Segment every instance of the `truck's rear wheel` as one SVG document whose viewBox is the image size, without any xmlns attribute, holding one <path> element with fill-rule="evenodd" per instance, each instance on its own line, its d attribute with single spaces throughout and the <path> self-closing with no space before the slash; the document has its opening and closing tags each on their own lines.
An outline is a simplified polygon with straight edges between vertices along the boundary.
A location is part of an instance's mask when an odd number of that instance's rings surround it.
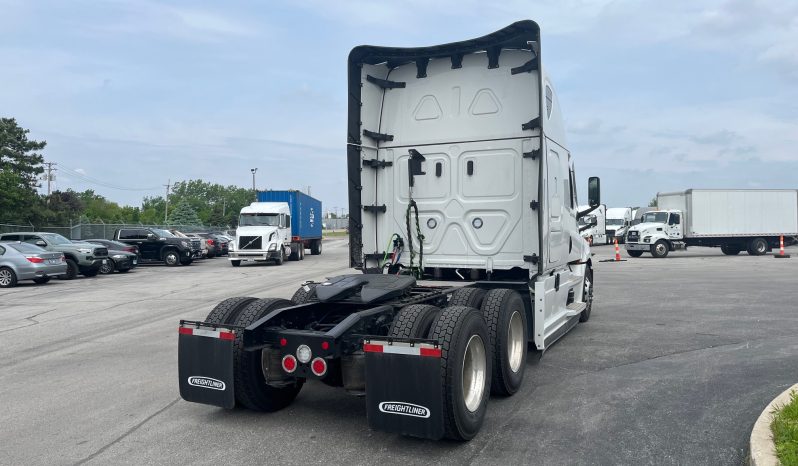
<svg viewBox="0 0 798 466">
<path fill-rule="evenodd" d="M 664 240 L 658 240 L 655 244 L 651 246 L 651 253 L 653 257 L 658 258 L 663 258 L 667 256 L 669 251 L 669 247 L 668 243 Z"/>
<path fill-rule="evenodd" d="M 300 254 L 301 243 L 293 242 L 292 242 L 290 246 L 291 252 L 289 259 L 293 261 L 299 261 L 301 257 Z"/>
<path fill-rule="evenodd" d="M 728 245 L 723 245 L 720 247 L 723 254 L 728 255 L 736 255 L 740 253 L 742 249 L 739 245 L 733 244 L 726 244 Z"/>
<path fill-rule="evenodd" d="M 434 324 L 430 337 L 438 342 L 442 348 L 441 367 L 441 382 L 443 386 L 443 414 L 445 433 L 448 438 L 459 440 L 469 440 L 475 436 L 483 423 L 490 391 L 490 380 L 492 368 L 492 358 L 487 327 L 480 311 L 463 306 L 451 306 L 443 309 L 440 316 Z"/>
<path fill-rule="evenodd" d="M 431 305 L 419 304 L 415 304 L 403 307 L 396 315 L 389 330 L 388 336 L 402 338 L 427 338 L 434 322 L 441 312 L 440 308 Z"/>
<path fill-rule="evenodd" d="M 636 250 L 627 250 L 627 254 L 632 257 L 641 257 L 644 251 Z"/>
<path fill-rule="evenodd" d="M 232 324 L 243 309 L 252 302 L 256 300 L 256 298 L 250 297 L 233 297 L 224 300 L 215 306 L 208 315 L 205 321 L 209 323 L 218 324 Z"/>
<path fill-rule="evenodd" d="M 749 242 L 747 250 L 750 255 L 763 255 L 767 253 L 768 248 L 768 244 L 766 238 L 754 238 Z"/>
<path fill-rule="evenodd" d="M 491 393 L 499 395 L 508 396 L 514 394 L 520 387 L 522 383 L 526 365 L 527 345 L 527 318 L 522 298 L 516 291 L 509 289 L 495 289 L 490 291 L 485 295 L 481 310 L 489 331 L 490 345 L 493 355 L 493 367 L 491 387 Z"/>
<path fill-rule="evenodd" d="M 316 283 L 307 283 L 307 284 L 300 286 L 294 294 L 290 300 L 295 304 L 305 304 L 315 299 L 316 295 L 315 289 L 317 285 Z"/>
<path fill-rule="evenodd" d="M 320 255 L 322 251 L 322 240 L 320 239 L 315 239 L 317 240 L 312 240 L 310 250 L 311 248 L 311 254 L 314 255 Z"/>
<path fill-rule="evenodd" d="M 470 287 L 466 287 L 455 290 L 452 294 L 448 306 L 465 306 L 480 309 L 486 294 L 485 290 L 478 288 Z"/>
<path fill-rule="evenodd" d="M 59 279 L 68 280 L 75 279 L 79 271 L 78 265 L 74 260 L 70 258 L 66 258 L 65 260 L 67 267 L 66 273 L 59 276 Z"/>
<path fill-rule="evenodd" d="M 236 332 L 233 348 L 234 374 L 234 386 L 236 401 L 240 404 L 252 410 L 269 412 L 281 409 L 292 403 L 304 383 L 304 379 L 296 379 L 293 385 L 277 387 L 267 384 L 261 366 L 261 351 L 244 351 L 243 332 Z M 254 300 L 243 309 L 235 320 L 235 325 L 246 327 L 274 310 L 294 305 L 289 300 L 273 298 Z"/>
</svg>

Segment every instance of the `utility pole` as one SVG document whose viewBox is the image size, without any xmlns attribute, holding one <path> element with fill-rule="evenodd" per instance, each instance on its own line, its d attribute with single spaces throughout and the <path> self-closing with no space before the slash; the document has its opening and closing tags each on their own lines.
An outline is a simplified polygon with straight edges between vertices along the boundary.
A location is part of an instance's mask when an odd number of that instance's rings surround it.
<svg viewBox="0 0 798 466">
<path fill-rule="evenodd" d="M 307 195 L 310 196 L 311 196 L 311 186 L 307 186 Z"/>
<path fill-rule="evenodd" d="M 53 172 L 57 170 L 53 167 L 58 164 L 52 162 L 43 162 L 47 166 L 46 170 L 47 190 L 47 201 L 49 204 L 49 197 L 51 193 L 51 183 L 54 179 Z"/>
<path fill-rule="evenodd" d="M 226 215 L 226 198 L 223 198 L 223 219 Z"/>
<path fill-rule="evenodd" d="M 253 168 L 251 169 L 252 177 L 253 193 L 255 197 L 255 201 L 257 201 L 257 193 L 256 188 L 255 175 L 258 169 L 259 168 Z"/>
<path fill-rule="evenodd" d="M 171 185 L 171 180 L 169 179 L 166 185 L 164 185 L 166 189 L 165 194 L 165 211 L 164 224 L 167 224 L 168 220 L 168 196 Z"/>
</svg>

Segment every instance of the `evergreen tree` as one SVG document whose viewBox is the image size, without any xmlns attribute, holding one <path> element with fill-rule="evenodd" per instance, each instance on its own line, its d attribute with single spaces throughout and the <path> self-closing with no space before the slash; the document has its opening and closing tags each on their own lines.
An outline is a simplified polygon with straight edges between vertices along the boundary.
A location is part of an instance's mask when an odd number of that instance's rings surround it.
<svg viewBox="0 0 798 466">
<path fill-rule="evenodd" d="M 46 145 L 45 141 L 28 140 L 27 135 L 29 131 L 20 127 L 14 118 L 0 118 L 0 194 L 0 222 L 13 223 L 27 223 L 32 219 L 40 201 L 36 191 L 38 177 L 43 171 L 43 156 L 36 151 L 41 151 Z"/>
<path fill-rule="evenodd" d="M 175 209 L 169 214 L 169 224 L 174 225 L 202 225 L 202 224 L 195 210 L 184 200 L 179 202 Z"/>
</svg>

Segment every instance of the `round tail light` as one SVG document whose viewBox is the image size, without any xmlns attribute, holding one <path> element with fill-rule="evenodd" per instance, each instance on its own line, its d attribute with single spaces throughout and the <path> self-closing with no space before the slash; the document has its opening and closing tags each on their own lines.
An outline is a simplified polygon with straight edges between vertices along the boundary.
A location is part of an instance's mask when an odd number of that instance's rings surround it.
<svg viewBox="0 0 798 466">
<path fill-rule="evenodd" d="M 327 368 L 327 363 L 323 358 L 317 357 L 312 361 L 311 365 L 311 369 L 314 375 L 320 377 L 326 374 Z"/>
<path fill-rule="evenodd" d="M 282 362 L 282 367 L 285 372 L 289 373 L 293 373 L 297 368 L 297 361 L 294 356 L 289 354 L 283 357 Z"/>
</svg>

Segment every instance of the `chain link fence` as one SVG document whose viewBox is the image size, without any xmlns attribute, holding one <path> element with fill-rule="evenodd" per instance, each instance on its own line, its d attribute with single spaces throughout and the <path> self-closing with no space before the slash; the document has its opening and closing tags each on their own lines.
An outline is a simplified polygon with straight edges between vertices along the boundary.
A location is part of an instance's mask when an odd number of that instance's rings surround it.
<svg viewBox="0 0 798 466">
<path fill-rule="evenodd" d="M 34 225 L 26 225 L 6 224 L 0 223 L 0 233 L 6 233 L 24 231 L 34 231 Z"/>
</svg>

